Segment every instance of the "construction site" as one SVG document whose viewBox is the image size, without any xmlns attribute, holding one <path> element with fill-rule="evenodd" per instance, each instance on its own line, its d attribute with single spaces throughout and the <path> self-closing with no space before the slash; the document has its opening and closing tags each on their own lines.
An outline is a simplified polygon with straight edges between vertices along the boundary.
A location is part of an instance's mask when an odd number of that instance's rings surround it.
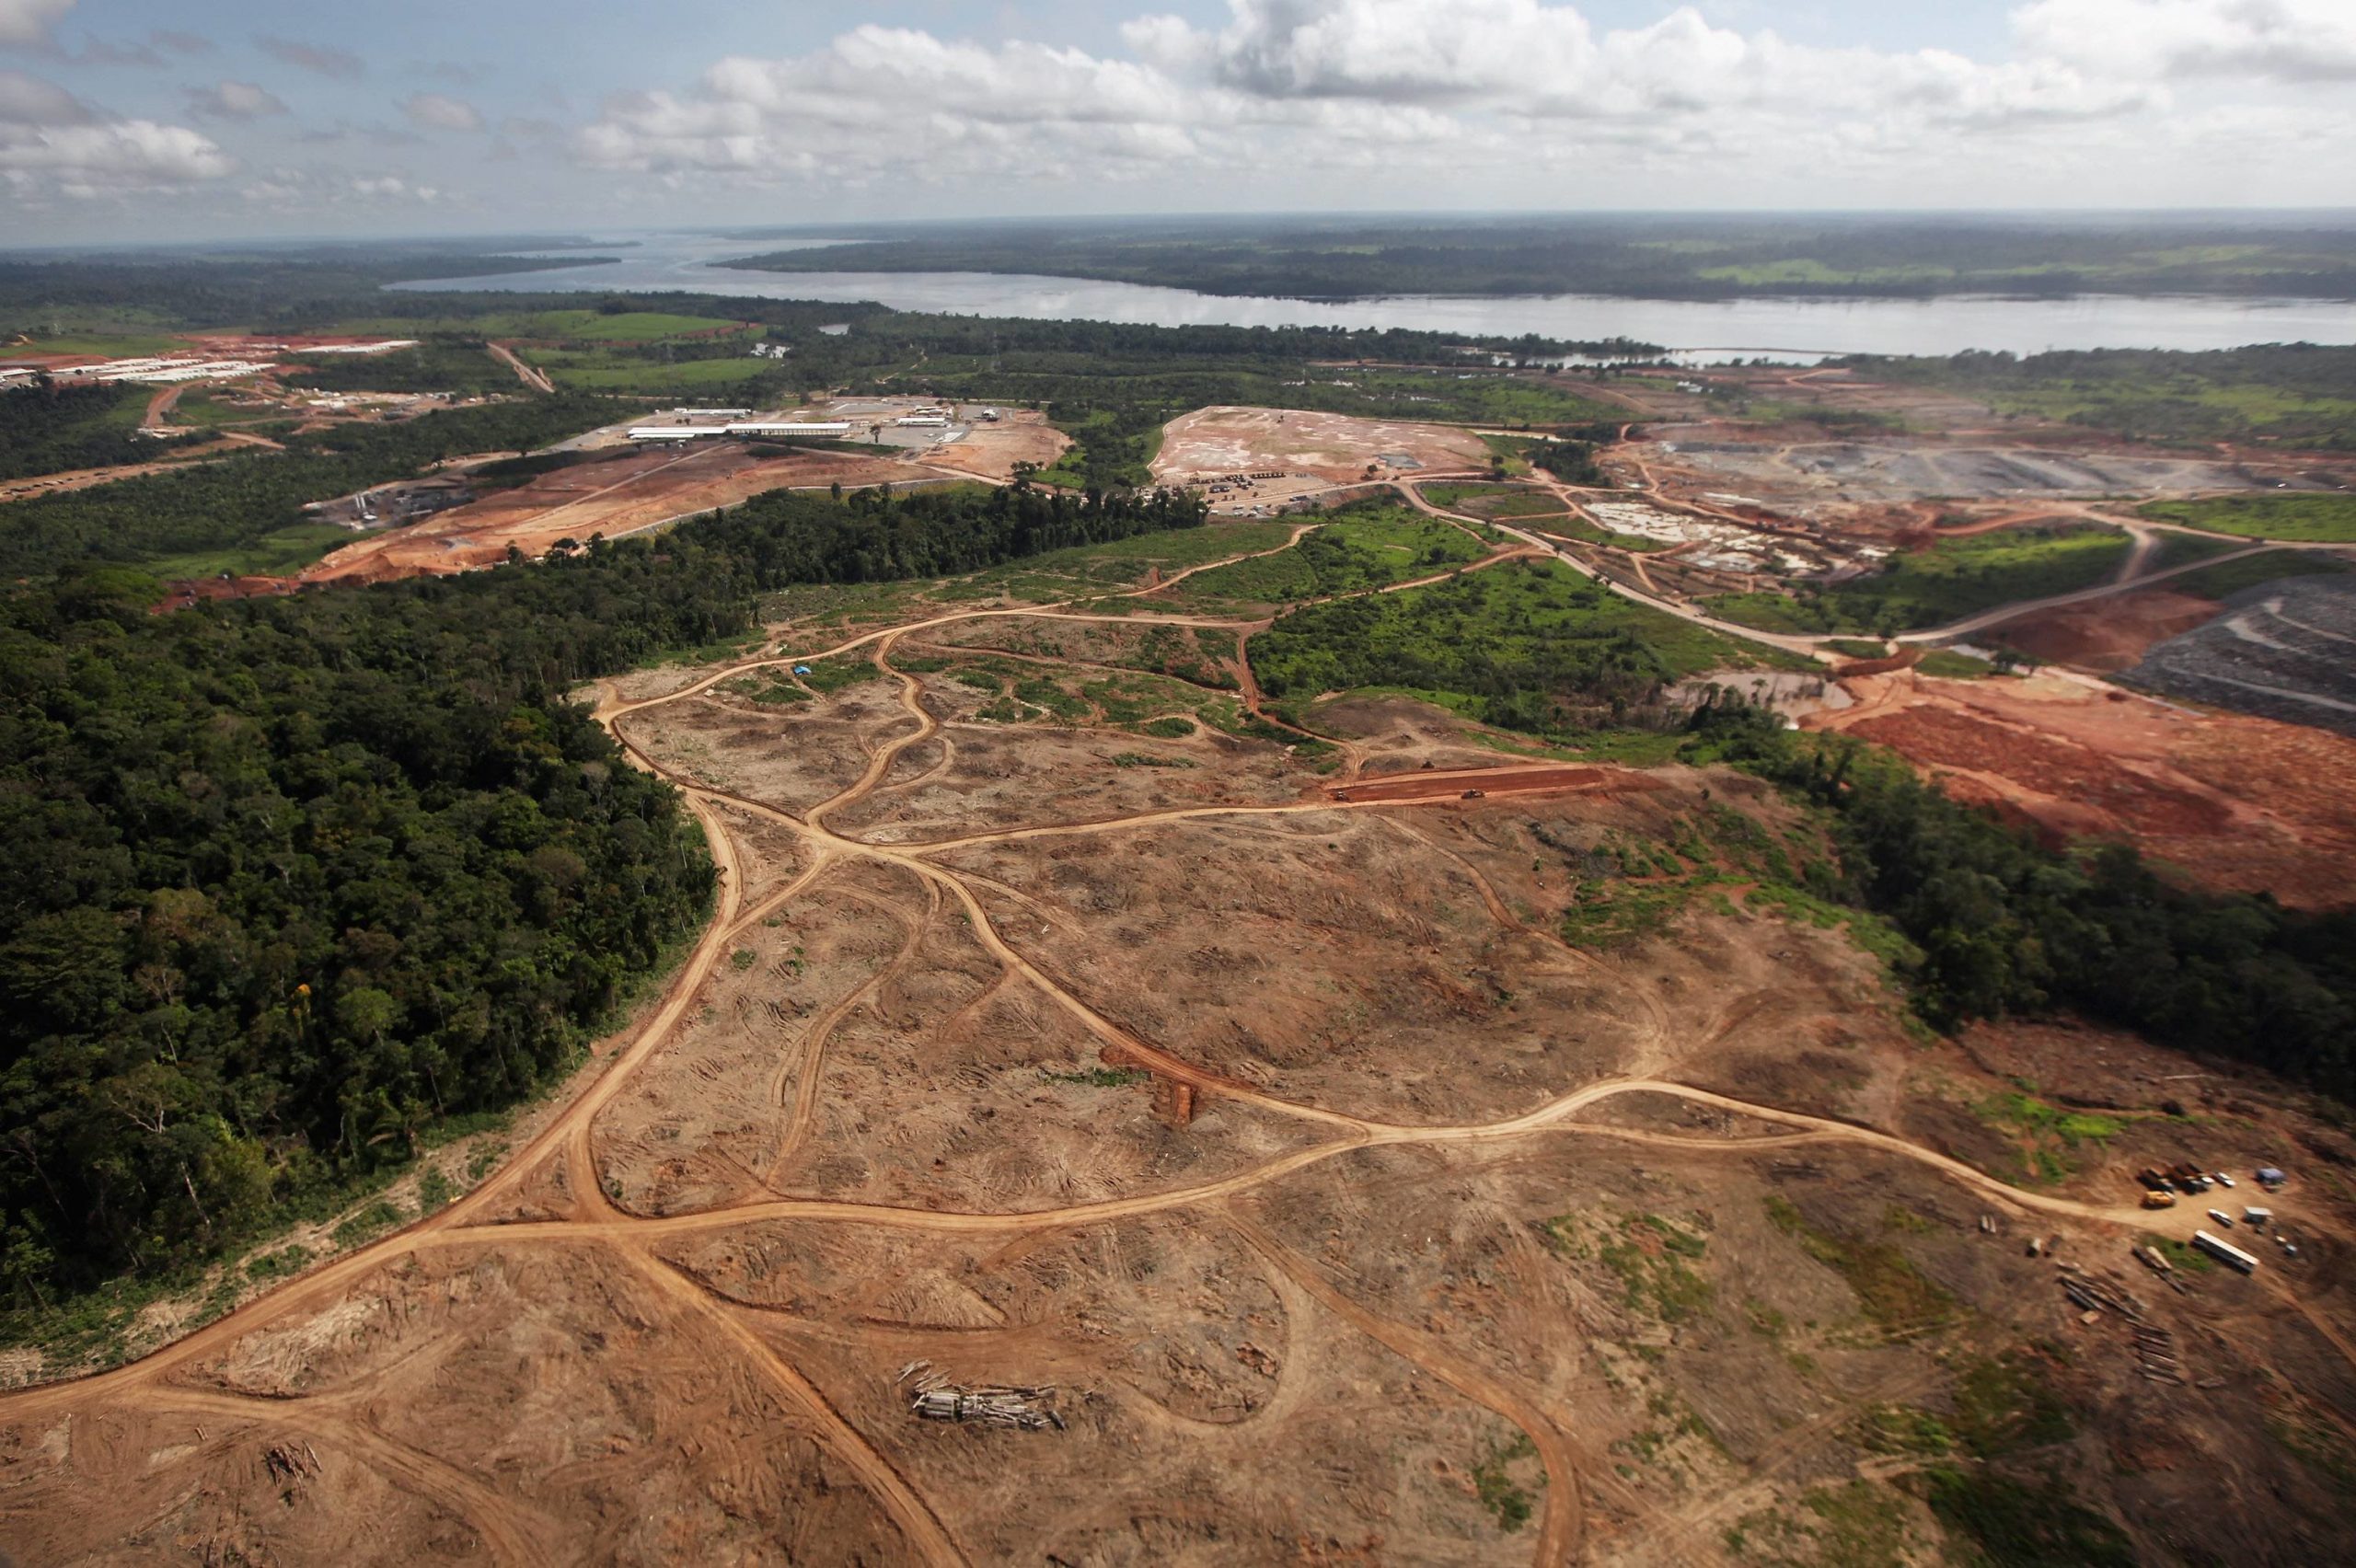
<svg viewBox="0 0 2356 1568">
<path fill-rule="evenodd" d="M 331 1216 L 287 1239 L 313 1261 L 283 1286 L 238 1274 L 241 1305 L 191 1332 L 158 1315 L 132 1365 L 0 1397 L 0 1532 L 20 1560 L 578 1561 L 1747 1562 L 1808 1548 L 1837 1516 L 1876 1562 L 1961 1551 L 1960 1505 L 2043 1521 L 2056 1484 L 2138 1556 L 2293 1562 L 2334 1556 L 2356 1398 L 2351 1144 L 2298 1093 L 2120 1036 L 1992 1026 L 1924 1043 L 1888 969 L 1844 932 L 1750 894 L 1731 866 L 1669 923 L 1619 944 L 1568 944 L 1560 918 L 1610 872 L 1733 818 L 1804 855 L 1820 832 L 1760 780 L 1721 768 L 1500 762 L 1490 735 L 1425 703 L 1354 698 L 1342 740 L 1314 756 L 1258 706 L 1241 649 L 1255 620 L 1173 612 L 1168 577 L 1149 570 L 1086 608 L 910 592 L 828 630 L 782 624 L 735 663 L 641 670 L 583 692 L 631 759 L 680 789 L 722 867 L 718 908 L 674 977 L 548 1101 L 504 1128 L 436 1149 L 387 1197 L 398 1228 L 345 1242 Z M 2218 1195 L 2148 1209 L 2139 1170 L 2291 1173 L 2263 1202 L 2294 1254 L 2206 1215 Z M 1199 651 L 1201 682 L 1126 672 L 1117 718 L 1101 654 L 1165 631 Z M 615 457 L 617 466 L 722 460 L 718 446 Z M 2212 1268 L 2203 1233 L 2258 1260 Z"/>
</svg>

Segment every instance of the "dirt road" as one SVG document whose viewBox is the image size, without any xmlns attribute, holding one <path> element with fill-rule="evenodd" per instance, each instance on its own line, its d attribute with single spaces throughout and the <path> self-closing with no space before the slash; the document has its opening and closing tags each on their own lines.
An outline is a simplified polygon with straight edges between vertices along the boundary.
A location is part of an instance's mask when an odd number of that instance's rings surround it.
<svg viewBox="0 0 2356 1568">
<path fill-rule="evenodd" d="M 253 1420 L 265 1402 L 202 1386 L 195 1374 L 260 1332 L 316 1320 L 386 1268 L 439 1257 L 586 1255 L 599 1274 L 639 1281 L 670 1329 L 697 1338 L 791 1410 L 826 1456 L 898 1532 L 901 1554 L 931 1563 L 962 1562 L 976 1553 L 894 1458 L 890 1438 L 840 1406 L 755 1320 L 752 1309 L 686 1274 L 664 1247 L 780 1223 L 1016 1241 L 1153 1216 L 1208 1213 L 1233 1228 L 1257 1255 L 1333 1318 L 1528 1435 L 1548 1482 L 1532 1561 L 1543 1568 L 1578 1558 L 1584 1548 L 1584 1497 L 1622 1485 L 1548 1407 L 1472 1348 L 1374 1311 L 1236 1204 L 1345 1155 L 1585 1137 L 1746 1157 L 1769 1147 L 1848 1147 L 1913 1163 L 2007 1212 L 2045 1214 L 2112 1229 L 2189 1236 L 2193 1211 L 2158 1215 L 2014 1188 L 1969 1164 L 1880 1130 L 1645 1076 L 1616 1077 L 1567 1090 L 1540 1089 L 1514 1115 L 1436 1125 L 1366 1115 L 1285 1096 L 1192 1061 L 1092 1006 L 1008 937 L 977 894 L 990 879 L 942 863 L 948 852 L 1057 836 L 1127 834 L 1178 822 L 1209 824 L 1305 813 L 1407 813 L 1459 801 L 1464 792 L 1634 787 L 1645 780 L 1616 769 L 1506 766 L 1342 783 L 1348 801 L 1325 796 L 1275 805 L 1217 802 L 888 844 L 833 826 L 883 788 L 898 761 L 942 735 L 919 680 L 892 663 L 899 641 L 944 626 L 1009 616 L 1123 624 L 1233 628 L 1233 620 L 1026 607 L 955 611 L 915 618 L 817 648 L 728 665 L 662 696 L 625 702 L 608 686 L 596 713 L 632 761 L 678 788 L 720 868 L 719 901 L 704 934 L 634 1032 L 560 1111 L 465 1198 L 380 1240 L 341 1256 L 138 1362 L 96 1377 L 0 1396 L 0 1423 L 17 1426 L 125 1401 Z M 752 1193 L 699 1207 L 633 1213 L 613 1195 L 594 1135 L 600 1114 L 634 1090 L 692 1013 L 743 932 L 860 868 L 911 874 L 926 891 L 926 911 L 897 941 L 886 975 L 910 966 L 936 910 L 969 933 L 1006 985 L 1038 999 L 1100 1044 L 1105 1059 L 1265 1116 L 1307 1141 L 1218 1175 L 1084 1202 L 962 1207 Z M 849 780 L 799 813 L 663 764 L 631 721 L 750 671 L 861 651 L 895 689 L 860 741 L 867 756 Z M 374 1429 L 361 1396 L 299 1394 L 266 1402 L 270 1417 L 344 1445 L 388 1484 L 466 1522 L 490 1560 L 529 1564 L 555 1556 L 552 1526 L 515 1501 L 485 1461 L 438 1458 L 390 1442 Z M 1657 1096 L 1777 1124 L 1780 1134 L 1726 1139 L 1581 1122 L 1580 1113 L 1626 1096 Z M 811 1125 L 816 1064 L 845 1003 L 809 1032 L 791 1106 L 770 1095 L 788 1148 Z M 778 891 L 746 903 L 752 824 L 786 836 L 803 865 Z M 561 1173 L 568 1210 L 545 1218 L 506 1213 L 549 1170 Z M 1562 961 L 1610 976 L 1595 959 L 1563 947 Z M 1488 909 L 1520 929 L 1484 882 Z M 93 1551 L 107 1541 L 61 1529 Z"/>
</svg>

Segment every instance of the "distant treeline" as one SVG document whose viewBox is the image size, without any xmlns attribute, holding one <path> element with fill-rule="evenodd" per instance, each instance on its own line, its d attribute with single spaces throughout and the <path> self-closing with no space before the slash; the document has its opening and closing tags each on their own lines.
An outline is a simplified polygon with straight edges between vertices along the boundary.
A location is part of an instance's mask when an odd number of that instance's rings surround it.
<svg viewBox="0 0 2356 1568">
<path fill-rule="evenodd" d="M 2211 352 L 2116 350 L 2052 352 L 2022 358 L 2002 352 L 1967 352 L 1945 359 L 1859 357 L 1841 362 L 1869 376 L 1941 386 L 1986 400 L 2001 411 L 2056 419 L 2136 439 L 2189 444 L 2246 440 L 2326 449 L 2356 450 L 2356 347 L 2276 343 Z"/>
<path fill-rule="evenodd" d="M 853 231 L 854 242 L 758 255 L 732 264 L 778 272 L 849 271 L 1039 273 L 1182 288 L 1212 294 L 1349 299 L 1403 294 L 1493 296 L 1567 294 L 1705 300 L 1762 295 L 1919 297 L 1992 291 L 2057 297 L 2084 293 L 2356 297 L 2356 226 L 2287 220 L 2045 220 L 2008 217 L 1696 215 L 1623 216 L 1130 220 L 932 225 Z"/>
<path fill-rule="evenodd" d="M 1916 1005 L 1931 1022 L 1948 1029 L 1971 1019 L 2067 1009 L 2136 1031 L 2161 1043 L 2249 1063 L 2344 1100 L 2356 1099 L 2356 909 L 2310 915 L 2283 909 L 2269 898 L 2194 893 L 2164 882 L 2125 845 L 2057 854 L 1983 811 L 1956 803 L 1896 755 L 1844 737 L 1788 733 L 1772 714 L 1733 701 L 1700 710 L 1692 726 L 1716 754 L 1774 780 L 1832 814 L 1840 867 L 1813 867 L 1810 891 L 1884 914 L 1922 951 L 1921 963 L 1909 977 Z"/>
<path fill-rule="evenodd" d="M 58 472 L 152 460 L 169 451 L 174 440 L 136 435 L 150 389 L 118 386 L 36 384 L 0 391 L 0 479 L 12 479 Z"/>
<path fill-rule="evenodd" d="M 526 451 L 613 421 L 635 405 L 573 394 L 447 409 L 393 423 L 352 423 L 286 439 L 284 453 L 257 452 L 104 485 L 0 505 L 0 580 L 39 576 L 78 563 L 137 564 L 178 555 L 244 546 L 302 521 L 304 504 L 411 475 L 443 457 L 497 451 Z"/>
<path fill-rule="evenodd" d="M 761 594 L 790 585 L 961 572 L 1043 550 L 1199 524 L 1202 509 L 1180 495 L 1122 493 L 1100 502 L 1022 486 L 849 499 L 774 491 L 724 515 L 509 570 L 150 614 L 157 584 L 135 572 L 75 566 L 0 602 L 0 851 L 13 870 L 0 905 L 0 1299 L 27 1313 L 123 1271 L 154 1272 L 202 1258 L 352 1176 L 403 1161 L 439 1118 L 511 1103 L 558 1072 L 709 902 L 713 872 L 671 789 L 631 768 L 565 691 L 581 680 L 751 631 Z"/>
</svg>

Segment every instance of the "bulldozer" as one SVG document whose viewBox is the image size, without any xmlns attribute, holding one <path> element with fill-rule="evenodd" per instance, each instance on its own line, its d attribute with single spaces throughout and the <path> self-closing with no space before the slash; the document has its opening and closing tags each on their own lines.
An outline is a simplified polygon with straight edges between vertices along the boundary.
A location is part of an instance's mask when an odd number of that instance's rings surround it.
<svg viewBox="0 0 2356 1568">
<path fill-rule="evenodd" d="M 2146 1209 L 2164 1209 L 2175 1206 L 2177 1201 L 2176 1193 L 2164 1190 L 2154 1190 L 2144 1193 L 2141 1205 Z"/>
</svg>

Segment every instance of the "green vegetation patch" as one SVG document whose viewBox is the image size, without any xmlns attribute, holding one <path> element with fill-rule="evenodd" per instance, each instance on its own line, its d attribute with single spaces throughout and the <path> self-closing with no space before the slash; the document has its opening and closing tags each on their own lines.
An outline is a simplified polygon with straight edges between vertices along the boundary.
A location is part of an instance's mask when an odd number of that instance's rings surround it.
<svg viewBox="0 0 2356 1568">
<path fill-rule="evenodd" d="M 1707 1238 L 1699 1226 L 1650 1214 L 1622 1214 L 1609 1218 L 1567 1213 L 1546 1221 L 1545 1229 L 1552 1249 L 1565 1257 L 1597 1260 L 1620 1279 L 1625 1305 L 1632 1310 L 1670 1325 L 1689 1321 L 1707 1309 L 1715 1297 L 1714 1284 L 1692 1266 L 1707 1254 Z"/>
<path fill-rule="evenodd" d="M 1796 666 L 1795 657 L 1735 640 L 1621 597 L 1558 561 L 1513 561 L 1424 587 L 1303 607 L 1250 639 L 1247 653 L 1263 689 L 1275 698 L 1379 686 L 1450 695 L 1460 711 L 1496 726 L 1551 737 L 1626 724 L 1638 710 L 1659 704 L 1669 683 L 1710 669 Z"/>
<path fill-rule="evenodd" d="M 1395 503 L 1377 501 L 1357 503 L 1337 512 L 1288 549 L 1218 567 L 1192 577 L 1172 592 L 1175 598 L 1195 605 L 1282 604 L 1361 591 L 1437 573 L 1477 559 L 1487 551 L 1461 528 Z"/>
<path fill-rule="evenodd" d="M 2275 491 L 2202 498 L 2154 501 L 2139 508 L 2141 516 L 2240 536 L 2299 543 L 2356 543 L 2356 495 L 2336 492 L 2293 492 Z M 2350 422 L 2356 422 L 2356 405 L 2350 405 Z"/>
<path fill-rule="evenodd" d="M 1993 674 L 1997 667 L 1988 660 L 1946 649 L 1937 649 L 1925 652 L 1913 667 L 1921 674 L 1950 679 L 1979 679 Z"/>
<path fill-rule="evenodd" d="M 2014 1134 L 2018 1141 L 2019 1177 L 2034 1183 L 2062 1180 L 2075 1170 L 2077 1151 L 2085 1144 L 2100 1145 L 2122 1133 L 2125 1124 L 2115 1117 L 2056 1107 L 2024 1089 L 2002 1092 L 1973 1104 L 1971 1109 L 1983 1122 Z"/>
<path fill-rule="evenodd" d="M 1893 1334 L 1911 1334 L 1944 1326 L 1957 1316 L 1955 1300 L 1946 1290 L 1923 1275 L 1898 1247 L 1883 1239 L 1854 1241 L 1814 1228 L 1793 1204 L 1774 1194 L 1764 1200 L 1770 1219 L 1779 1229 L 1793 1237 L 1810 1257 L 1834 1270 L 1849 1284 L 1866 1317 Z"/>
<path fill-rule="evenodd" d="M 2337 574 L 2350 571 L 2350 564 L 2341 559 L 2317 551 L 2285 548 L 2268 550 L 2189 572 L 2161 585 L 2169 590 L 2221 601 L 2246 589 L 2291 577 Z"/>
<path fill-rule="evenodd" d="M 1944 624 L 2005 605 L 2073 592 L 2097 584 L 2117 573 L 2132 546 L 2119 530 L 2094 525 L 2064 525 L 2012 528 L 1946 540 L 1894 556 L 1880 573 L 1792 594 L 1753 593 L 1719 595 L 1704 601 L 1704 607 L 1719 618 L 1771 631 L 1805 635 L 1868 632 L 1881 636 Z"/>
<path fill-rule="evenodd" d="M 1858 1445 L 1876 1453 L 1931 1456 L 1944 1456 L 1953 1450 L 1957 1439 L 1947 1424 L 1935 1415 L 1918 1407 L 1896 1404 L 1878 1404 L 1864 1412 L 1853 1430 Z"/>
<path fill-rule="evenodd" d="M 1093 1066 L 1074 1071 L 1065 1071 L 1043 1067 L 1039 1070 L 1043 1079 L 1049 1082 L 1096 1088 L 1126 1088 L 1150 1081 L 1151 1074 L 1144 1068 Z"/>
<path fill-rule="evenodd" d="M 1969 1362 L 1958 1374 L 1954 1389 L 1954 1432 L 1960 1447 L 1981 1458 L 1995 1458 L 2066 1441 L 2076 1430 L 2070 1408 L 2048 1378 L 2045 1358 L 2027 1350 L 2018 1349 Z"/>
<path fill-rule="evenodd" d="M 1942 1527 L 1967 1541 L 1988 1568 L 2051 1568 L 2062 1563 L 2076 1568 L 2135 1568 L 2137 1558 L 2129 1537 L 2115 1522 L 2080 1504 L 2061 1482 L 2053 1478 L 2035 1484 L 1983 1470 L 1940 1467 L 1927 1472 L 1927 1502 Z"/>
<path fill-rule="evenodd" d="M 1522 1528 L 1532 1516 L 1535 1502 L 1530 1491 L 1514 1479 L 1517 1469 L 1534 1468 L 1538 1470 L 1533 1484 L 1544 1485 L 1543 1467 L 1526 1466 L 1523 1462 L 1536 1459 L 1536 1447 L 1526 1433 L 1517 1433 L 1511 1443 L 1488 1449 L 1472 1470 L 1475 1493 L 1483 1506 L 1496 1517 L 1501 1533 L 1513 1533 Z"/>
<path fill-rule="evenodd" d="M 1862 1480 L 1808 1490 L 1798 1500 L 1798 1513 L 1772 1507 L 1747 1513 L 1723 1533 L 1727 1551 L 1734 1560 L 1765 1568 L 1882 1568 L 1913 1560 L 1920 1544 L 1909 1524 L 1910 1512 L 1905 1496 L 1887 1485 Z"/>
</svg>

